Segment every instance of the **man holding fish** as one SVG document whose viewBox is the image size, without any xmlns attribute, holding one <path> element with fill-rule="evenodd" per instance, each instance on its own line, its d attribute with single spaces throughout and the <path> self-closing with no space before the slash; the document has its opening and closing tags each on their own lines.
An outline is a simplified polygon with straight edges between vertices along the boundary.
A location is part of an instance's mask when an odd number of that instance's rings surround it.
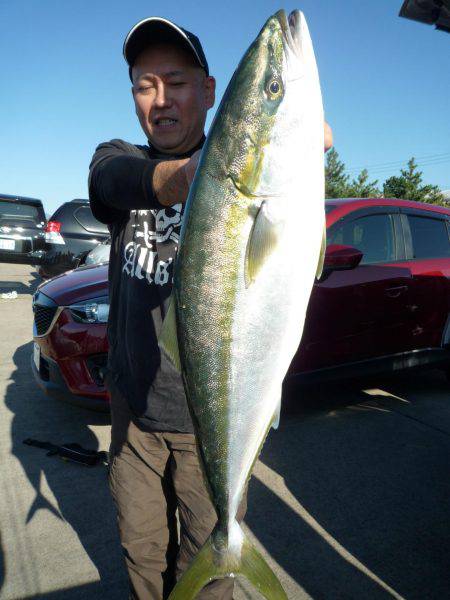
<svg viewBox="0 0 450 600">
<path fill-rule="evenodd" d="M 195 35 L 163 18 L 151 17 L 136 24 L 126 36 L 123 51 L 128 65 L 137 117 L 148 140 L 148 146 L 138 146 L 116 139 L 98 146 L 91 162 L 89 178 L 89 194 L 94 215 L 109 226 L 112 240 L 109 268 L 110 302 L 108 337 L 110 348 L 106 381 L 111 397 L 112 426 L 110 456 L 110 486 L 118 511 L 119 530 L 129 577 L 132 598 L 159 599 L 168 597 L 174 585 L 208 539 L 217 522 L 220 505 L 214 481 L 204 482 L 205 448 L 200 441 L 201 466 L 195 441 L 193 419 L 198 429 L 198 410 L 186 401 L 185 385 L 199 385 L 188 381 L 170 339 L 164 342 L 165 353 L 160 351 L 158 344 L 164 318 L 173 318 L 175 303 L 169 303 L 173 285 L 174 269 L 185 206 L 205 140 L 204 129 L 207 112 L 214 104 L 215 80 L 211 76 L 201 44 Z M 204 580 L 194 594 L 197 598 L 232 600 L 233 578 L 225 572 L 201 574 Z M 259 193 L 256 177 L 264 176 L 264 166 L 251 148 L 246 170 L 235 169 L 231 175 L 239 194 Z M 265 258 L 257 248 L 249 254 L 253 259 L 245 275 L 247 285 L 254 290 Z M 275 16 L 266 25 L 266 41 L 276 40 L 291 27 L 285 17 Z M 283 73 L 267 82 L 268 90 L 280 105 Z M 235 516 L 239 523 L 245 512 L 245 481 L 236 497 Z M 225 137 L 236 140 L 236 131 L 223 129 L 217 133 L 223 137 L 222 152 L 235 152 Z M 325 151 L 332 145 L 331 129 L 325 123 Z M 269 105 L 265 144 L 269 139 L 270 120 L 274 109 Z M 272 70 L 281 65 L 275 42 Z M 192 265 L 201 281 L 203 266 Z M 248 139 L 256 140 L 260 133 L 257 126 Z M 254 63 L 249 71 L 256 72 L 265 65 Z M 177 597 L 188 599 L 188 593 L 182 590 Z M 180 532 L 178 541 L 176 509 L 179 517 Z M 224 577 L 211 582 L 201 591 L 203 585 L 216 577 Z M 290 44 L 295 44 L 295 36 L 290 34 Z"/>
</svg>

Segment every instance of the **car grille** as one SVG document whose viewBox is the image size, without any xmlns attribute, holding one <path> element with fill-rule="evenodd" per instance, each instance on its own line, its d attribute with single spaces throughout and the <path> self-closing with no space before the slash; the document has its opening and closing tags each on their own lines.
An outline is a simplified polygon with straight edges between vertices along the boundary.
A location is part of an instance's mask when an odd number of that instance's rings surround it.
<svg viewBox="0 0 450 600">
<path fill-rule="evenodd" d="M 51 307 L 36 305 L 35 304 L 34 309 L 35 322 L 37 334 L 38 336 L 45 335 L 49 328 L 55 315 L 57 310 L 57 306 Z"/>
<path fill-rule="evenodd" d="M 50 298 L 38 290 L 34 295 L 32 304 L 34 315 L 35 335 L 42 336 L 47 333 L 58 310 L 58 305 Z"/>
</svg>

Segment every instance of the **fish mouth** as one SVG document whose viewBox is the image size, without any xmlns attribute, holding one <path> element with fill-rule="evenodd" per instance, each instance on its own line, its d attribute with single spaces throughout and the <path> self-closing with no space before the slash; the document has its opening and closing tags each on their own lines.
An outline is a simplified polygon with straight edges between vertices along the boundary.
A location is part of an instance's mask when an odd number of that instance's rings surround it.
<svg viewBox="0 0 450 600">
<path fill-rule="evenodd" d="M 284 45 L 288 47 L 294 54 L 299 55 L 301 51 L 301 34 L 300 34 L 303 17 L 302 13 L 297 9 L 290 13 L 288 18 L 284 10 L 278 11 L 275 16 L 277 18 L 283 33 L 283 39 Z"/>
</svg>

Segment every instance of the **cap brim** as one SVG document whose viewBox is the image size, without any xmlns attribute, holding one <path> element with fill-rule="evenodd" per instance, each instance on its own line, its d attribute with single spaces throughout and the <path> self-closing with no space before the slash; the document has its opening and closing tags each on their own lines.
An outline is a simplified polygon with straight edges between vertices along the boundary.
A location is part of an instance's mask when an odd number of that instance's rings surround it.
<svg viewBox="0 0 450 600">
<path fill-rule="evenodd" d="M 126 61 L 131 68 L 140 52 L 151 44 L 161 42 L 167 42 L 185 45 L 185 47 L 193 53 L 197 61 L 201 67 L 206 68 L 197 51 L 192 43 L 184 31 L 173 23 L 161 17 L 151 17 L 138 22 L 130 31 L 125 39 L 123 47 L 123 54 Z"/>
</svg>

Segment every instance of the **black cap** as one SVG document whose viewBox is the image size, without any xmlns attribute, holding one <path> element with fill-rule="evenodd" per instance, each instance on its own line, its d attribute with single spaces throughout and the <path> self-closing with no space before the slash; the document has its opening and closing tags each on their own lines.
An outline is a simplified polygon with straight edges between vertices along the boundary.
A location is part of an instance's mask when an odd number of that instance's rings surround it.
<svg viewBox="0 0 450 600">
<path fill-rule="evenodd" d="M 209 69 L 203 49 L 197 36 L 181 27 L 166 19 L 161 17 L 149 17 L 139 22 L 130 30 L 125 39 L 123 47 L 123 54 L 125 59 L 129 66 L 130 80 L 131 78 L 131 69 L 139 53 L 153 43 L 166 42 L 173 43 L 184 46 L 187 50 L 191 52 L 198 63 L 205 71 L 209 76 Z"/>
</svg>

